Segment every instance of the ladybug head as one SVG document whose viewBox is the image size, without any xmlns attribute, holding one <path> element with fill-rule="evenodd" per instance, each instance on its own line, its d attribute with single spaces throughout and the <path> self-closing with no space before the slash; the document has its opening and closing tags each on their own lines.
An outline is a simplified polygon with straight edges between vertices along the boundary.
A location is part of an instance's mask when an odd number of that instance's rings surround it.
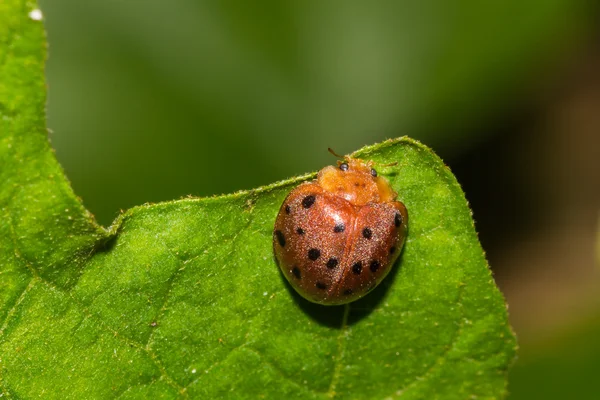
<svg viewBox="0 0 600 400">
<path fill-rule="evenodd" d="M 363 205 L 373 202 L 385 202 L 394 201 L 397 196 L 386 179 L 379 176 L 375 168 L 373 161 L 366 161 L 348 156 L 343 157 L 338 155 L 329 149 L 330 152 L 343 160 L 338 162 L 338 167 L 329 166 L 322 169 L 319 173 L 317 178 L 319 185 L 329 192 L 344 198 L 355 205 Z"/>
</svg>

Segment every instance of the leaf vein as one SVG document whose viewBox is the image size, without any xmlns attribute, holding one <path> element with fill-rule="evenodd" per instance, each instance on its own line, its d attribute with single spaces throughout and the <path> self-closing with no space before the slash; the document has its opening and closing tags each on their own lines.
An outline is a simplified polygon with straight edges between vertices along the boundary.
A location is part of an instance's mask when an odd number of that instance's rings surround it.
<svg viewBox="0 0 600 400">
<path fill-rule="evenodd" d="M 341 375 L 342 361 L 344 356 L 346 341 L 348 333 L 348 320 L 350 309 L 351 304 L 349 303 L 344 305 L 344 311 L 340 332 L 338 336 L 338 355 L 335 359 L 334 369 L 329 387 L 327 394 L 329 398 L 335 398 L 336 394 L 335 390 L 338 382 Z"/>
<path fill-rule="evenodd" d="M 13 305 L 9 311 L 8 311 L 0 329 L 0 337 L 2 337 L 7 326 L 9 321 L 16 310 L 28 293 L 32 288 L 35 284 L 35 278 L 31 277 L 28 284 L 18 297 Z"/>
</svg>

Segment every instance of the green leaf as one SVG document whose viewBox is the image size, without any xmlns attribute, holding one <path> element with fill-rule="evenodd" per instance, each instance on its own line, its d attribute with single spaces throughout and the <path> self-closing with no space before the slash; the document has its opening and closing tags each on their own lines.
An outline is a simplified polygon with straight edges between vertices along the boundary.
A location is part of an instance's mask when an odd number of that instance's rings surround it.
<svg viewBox="0 0 600 400">
<path fill-rule="evenodd" d="M 311 174 L 247 192 L 202 199 L 188 199 L 137 207 L 122 214 L 109 231 L 97 226 L 72 191 L 48 144 L 44 119 L 45 96 L 43 74 L 45 43 L 42 23 L 29 18 L 33 3 L 22 0 L 0 2 L 0 172 L 3 184 L 0 189 L 0 391 L 6 398 L 113 398 L 193 397 L 198 398 L 394 398 L 421 399 L 444 398 L 500 398 L 505 394 L 507 368 L 515 354 L 515 339 L 509 327 L 504 300 L 495 286 L 476 234 L 465 197 L 451 172 L 431 150 L 409 138 L 400 138 L 362 149 L 353 155 L 384 164 L 399 162 L 379 172 L 388 178 L 410 212 L 409 231 L 403 254 L 388 278 L 373 293 L 350 305 L 330 308 L 303 301 L 286 283 L 274 261 L 272 249 L 272 227 L 281 202 L 295 185 L 315 176 Z"/>
</svg>

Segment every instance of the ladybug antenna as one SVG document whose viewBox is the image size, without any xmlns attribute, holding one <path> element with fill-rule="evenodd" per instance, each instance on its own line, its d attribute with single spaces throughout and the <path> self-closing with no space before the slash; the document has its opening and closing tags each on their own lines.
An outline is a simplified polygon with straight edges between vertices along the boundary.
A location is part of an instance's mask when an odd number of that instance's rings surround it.
<svg viewBox="0 0 600 400">
<path fill-rule="evenodd" d="M 396 162 L 385 164 L 377 164 L 378 166 L 383 167 L 387 167 L 396 166 L 398 164 L 397 160 Z"/>
<path fill-rule="evenodd" d="M 345 157 L 338 154 L 332 149 L 328 147 L 328 151 L 333 155 L 341 159 L 345 159 Z"/>
</svg>

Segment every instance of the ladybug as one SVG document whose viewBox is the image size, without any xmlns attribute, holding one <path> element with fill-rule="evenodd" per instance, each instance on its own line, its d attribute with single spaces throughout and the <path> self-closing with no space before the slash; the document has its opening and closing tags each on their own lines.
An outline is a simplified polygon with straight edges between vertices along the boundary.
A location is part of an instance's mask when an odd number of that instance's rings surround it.
<svg viewBox="0 0 600 400">
<path fill-rule="evenodd" d="M 373 167 L 374 163 L 347 156 L 342 158 L 329 149 L 331 153 L 342 159 L 336 167 L 328 166 L 320 170 L 316 180 L 302 184 L 292 190 L 283 203 L 277 216 L 273 233 L 273 242 L 275 257 L 282 272 L 294 289 L 308 301 L 325 305 L 337 305 L 352 302 L 362 297 L 373 289 L 384 279 L 399 256 L 407 233 L 408 213 L 404 204 L 396 200 L 397 196 L 386 179 L 380 176 Z"/>
</svg>

